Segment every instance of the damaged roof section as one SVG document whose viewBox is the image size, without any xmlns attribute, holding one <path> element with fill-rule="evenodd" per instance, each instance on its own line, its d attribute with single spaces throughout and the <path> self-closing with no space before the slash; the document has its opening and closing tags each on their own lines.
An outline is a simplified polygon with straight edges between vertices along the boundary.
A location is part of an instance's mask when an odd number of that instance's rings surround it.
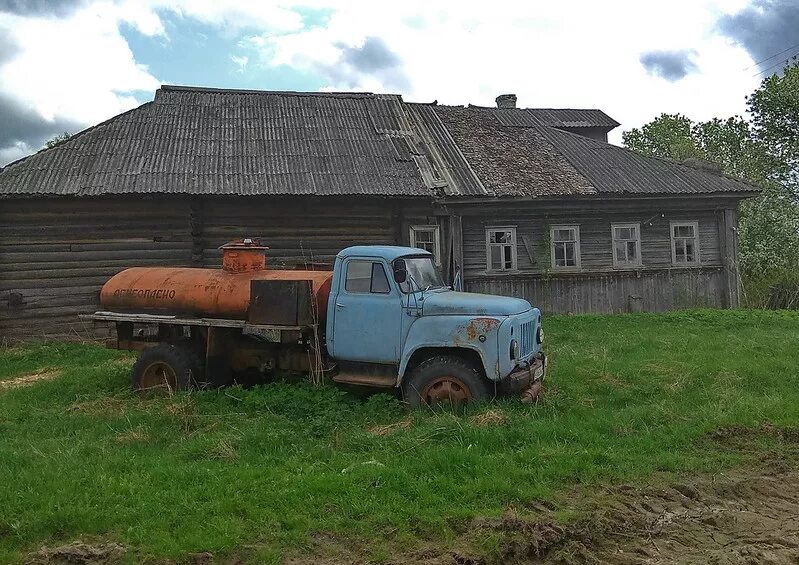
<svg viewBox="0 0 799 565">
<path fill-rule="evenodd" d="M 478 184 L 482 187 L 485 195 L 499 197 L 532 197 L 590 195 L 598 193 L 591 182 L 583 175 L 543 137 L 538 127 L 517 127 L 505 126 L 496 120 L 493 110 L 473 107 L 431 106 L 432 111 L 424 114 L 430 122 L 436 117 L 449 134 L 458 150 L 449 153 L 463 155 L 463 160 L 450 159 L 446 163 L 447 167 L 455 170 L 458 181 L 474 174 L 478 180 L 451 186 L 448 195 L 453 196 L 472 196 L 478 194 L 474 188 Z"/>
</svg>

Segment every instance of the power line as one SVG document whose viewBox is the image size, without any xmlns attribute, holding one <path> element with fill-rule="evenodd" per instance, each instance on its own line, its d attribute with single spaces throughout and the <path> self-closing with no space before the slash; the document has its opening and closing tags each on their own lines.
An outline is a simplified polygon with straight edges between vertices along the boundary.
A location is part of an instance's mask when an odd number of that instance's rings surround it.
<svg viewBox="0 0 799 565">
<path fill-rule="evenodd" d="M 762 63 L 767 61 L 784 53 L 790 51 L 795 48 L 799 47 L 799 43 L 796 44 L 784 50 L 770 56 L 757 62 L 750 66 L 743 69 L 744 71 L 749 70 L 756 67 Z"/>
<path fill-rule="evenodd" d="M 765 69 L 764 69 L 753 75 L 751 76 L 754 77 L 758 77 L 758 76 L 768 72 L 770 70 L 777 67 L 784 65 L 787 61 L 788 60 L 784 61 L 781 61 L 770 66 Z M 798 55 L 799 55 L 799 52 L 798 52 L 791 55 L 787 58 L 789 59 Z"/>
</svg>

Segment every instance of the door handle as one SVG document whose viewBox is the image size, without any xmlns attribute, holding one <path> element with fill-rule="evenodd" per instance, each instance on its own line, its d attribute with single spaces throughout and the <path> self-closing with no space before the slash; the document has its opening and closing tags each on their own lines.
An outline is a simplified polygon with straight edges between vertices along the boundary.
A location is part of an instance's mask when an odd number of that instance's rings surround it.
<svg viewBox="0 0 799 565">
<path fill-rule="evenodd" d="M 345 306 L 345 304 L 340 303 L 336 302 L 336 307 L 340 308 L 344 308 Z"/>
</svg>

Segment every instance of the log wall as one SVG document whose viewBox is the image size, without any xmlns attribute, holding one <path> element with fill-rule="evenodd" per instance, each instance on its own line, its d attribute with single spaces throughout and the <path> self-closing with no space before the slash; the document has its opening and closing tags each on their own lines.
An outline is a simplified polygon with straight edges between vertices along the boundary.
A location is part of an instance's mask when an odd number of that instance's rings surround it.
<svg viewBox="0 0 799 565">
<path fill-rule="evenodd" d="M 227 198 L 172 198 L 155 196 L 147 198 L 105 198 L 0 200 L 0 342 L 49 337 L 84 339 L 102 337 L 105 332 L 77 319 L 79 314 L 97 311 L 99 290 L 106 280 L 126 267 L 165 265 L 220 267 L 221 257 L 218 246 L 230 240 L 242 237 L 260 237 L 269 248 L 268 264 L 275 268 L 289 268 L 308 262 L 332 264 L 337 252 L 348 245 L 407 243 L 407 233 L 403 236 L 403 222 L 416 221 L 425 206 L 386 199 L 335 199 Z"/>
<path fill-rule="evenodd" d="M 188 201 L 179 199 L 116 198 L 112 199 L 67 199 L 0 200 L 0 342 L 50 336 L 87 338 L 96 336 L 91 325 L 77 320 L 77 314 L 94 311 L 98 306 L 99 289 L 108 278 L 130 265 L 189 265 L 191 261 L 191 238 L 189 227 Z"/>
</svg>

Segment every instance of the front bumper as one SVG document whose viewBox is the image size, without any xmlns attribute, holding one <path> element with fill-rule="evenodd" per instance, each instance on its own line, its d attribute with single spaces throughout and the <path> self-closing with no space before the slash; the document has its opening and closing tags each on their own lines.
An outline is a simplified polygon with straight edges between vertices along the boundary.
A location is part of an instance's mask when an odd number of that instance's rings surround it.
<svg viewBox="0 0 799 565">
<path fill-rule="evenodd" d="M 534 383 L 543 381 L 546 376 L 547 366 L 548 361 L 546 355 L 542 352 L 538 352 L 531 360 L 528 366 L 524 367 L 519 367 L 498 383 L 498 387 L 501 392 L 505 394 L 513 394 L 520 393 L 530 388 Z"/>
</svg>

